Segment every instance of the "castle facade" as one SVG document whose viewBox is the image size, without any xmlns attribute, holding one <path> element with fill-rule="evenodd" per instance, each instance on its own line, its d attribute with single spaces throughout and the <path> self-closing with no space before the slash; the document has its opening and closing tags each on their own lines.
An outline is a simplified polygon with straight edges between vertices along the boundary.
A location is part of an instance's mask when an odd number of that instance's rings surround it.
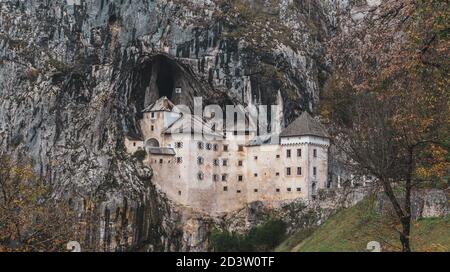
<svg viewBox="0 0 450 272">
<path fill-rule="evenodd" d="M 144 162 L 153 169 L 153 182 L 172 200 L 179 204 L 205 213 L 214 214 L 233 211 L 243 207 L 247 203 L 261 201 L 269 205 L 277 205 L 283 202 L 297 199 L 312 200 L 319 190 L 327 187 L 328 175 L 328 151 L 330 143 L 328 135 L 322 126 L 306 112 L 293 122 L 278 135 L 269 135 L 257 136 L 255 131 L 246 130 L 240 131 L 231 131 L 219 130 L 202 118 L 174 110 L 176 106 L 165 97 L 162 97 L 146 109 L 140 122 L 141 136 L 127 136 L 124 142 L 128 153 L 134 153 L 139 150 L 145 150 L 146 154 Z"/>
</svg>

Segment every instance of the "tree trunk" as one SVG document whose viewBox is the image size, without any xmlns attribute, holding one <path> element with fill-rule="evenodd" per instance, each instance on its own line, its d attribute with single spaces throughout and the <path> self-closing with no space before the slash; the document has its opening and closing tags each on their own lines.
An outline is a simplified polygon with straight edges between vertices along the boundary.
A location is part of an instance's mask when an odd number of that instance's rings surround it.
<svg viewBox="0 0 450 272">
<path fill-rule="evenodd" d="M 411 252 L 410 243 L 410 232 L 411 220 L 411 216 L 406 216 L 402 218 L 401 217 L 402 231 L 400 234 L 400 239 L 402 246 L 402 251 L 405 252 Z"/>
</svg>

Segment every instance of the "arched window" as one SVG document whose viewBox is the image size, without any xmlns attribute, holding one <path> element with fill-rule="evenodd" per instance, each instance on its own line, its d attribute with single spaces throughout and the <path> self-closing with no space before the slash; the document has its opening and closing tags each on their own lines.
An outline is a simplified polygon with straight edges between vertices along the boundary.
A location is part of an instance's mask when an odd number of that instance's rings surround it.
<svg viewBox="0 0 450 272">
<path fill-rule="evenodd" d="M 160 145 L 158 140 L 154 138 L 149 138 L 151 139 L 146 140 L 145 145 L 145 147 L 150 148 L 159 147 Z"/>
</svg>

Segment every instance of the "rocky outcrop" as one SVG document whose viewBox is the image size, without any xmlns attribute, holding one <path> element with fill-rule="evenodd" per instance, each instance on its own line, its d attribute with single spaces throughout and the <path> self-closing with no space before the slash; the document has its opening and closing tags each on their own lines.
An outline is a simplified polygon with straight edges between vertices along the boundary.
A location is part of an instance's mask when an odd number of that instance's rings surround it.
<svg viewBox="0 0 450 272">
<path fill-rule="evenodd" d="M 413 219 L 427 218 L 438 217 L 444 217 L 450 215 L 450 201 L 448 193 L 446 191 L 437 189 L 421 189 L 419 190 L 413 190 L 411 198 L 411 214 Z M 377 198 L 377 211 L 381 213 L 388 213 L 392 214 L 393 212 L 392 204 L 390 202 L 384 194 L 379 194 Z M 401 203 L 403 203 L 401 195 L 399 196 Z"/>
</svg>

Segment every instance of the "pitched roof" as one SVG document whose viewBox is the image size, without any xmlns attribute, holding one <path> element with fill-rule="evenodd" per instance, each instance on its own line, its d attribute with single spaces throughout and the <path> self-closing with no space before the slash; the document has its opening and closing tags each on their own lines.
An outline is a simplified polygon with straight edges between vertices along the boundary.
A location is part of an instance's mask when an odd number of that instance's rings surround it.
<svg viewBox="0 0 450 272">
<path fill-rule="evenodd" d="M 219 132 L 212 130 L 211 125 L 207 123 L 201 118 L 195 115 L 187 114 L 180 114 L 179 118 L 167 126 L 163 131 L 163 133 L 168 134 L 172 134 L 191 133 L 198 134 L 209 135 L 221 138 L 224 136 Z"/>
<path fill-rule="evenodd" d="M 307 112 L 305 111 L 295 120 L 286 128 L 281 132 L 280 137 L 301 136 L 315 136 L 327 138 L 329 137 L 324 127 Z"/>
<path fill-rule="evenodd" d="M 144 109 L 143 112 L 147 112 L 164 111 L 172 111 L 175 105 L 165 96 L 164 96 L 160 98 L 155 102 Z"/>
</svg>

